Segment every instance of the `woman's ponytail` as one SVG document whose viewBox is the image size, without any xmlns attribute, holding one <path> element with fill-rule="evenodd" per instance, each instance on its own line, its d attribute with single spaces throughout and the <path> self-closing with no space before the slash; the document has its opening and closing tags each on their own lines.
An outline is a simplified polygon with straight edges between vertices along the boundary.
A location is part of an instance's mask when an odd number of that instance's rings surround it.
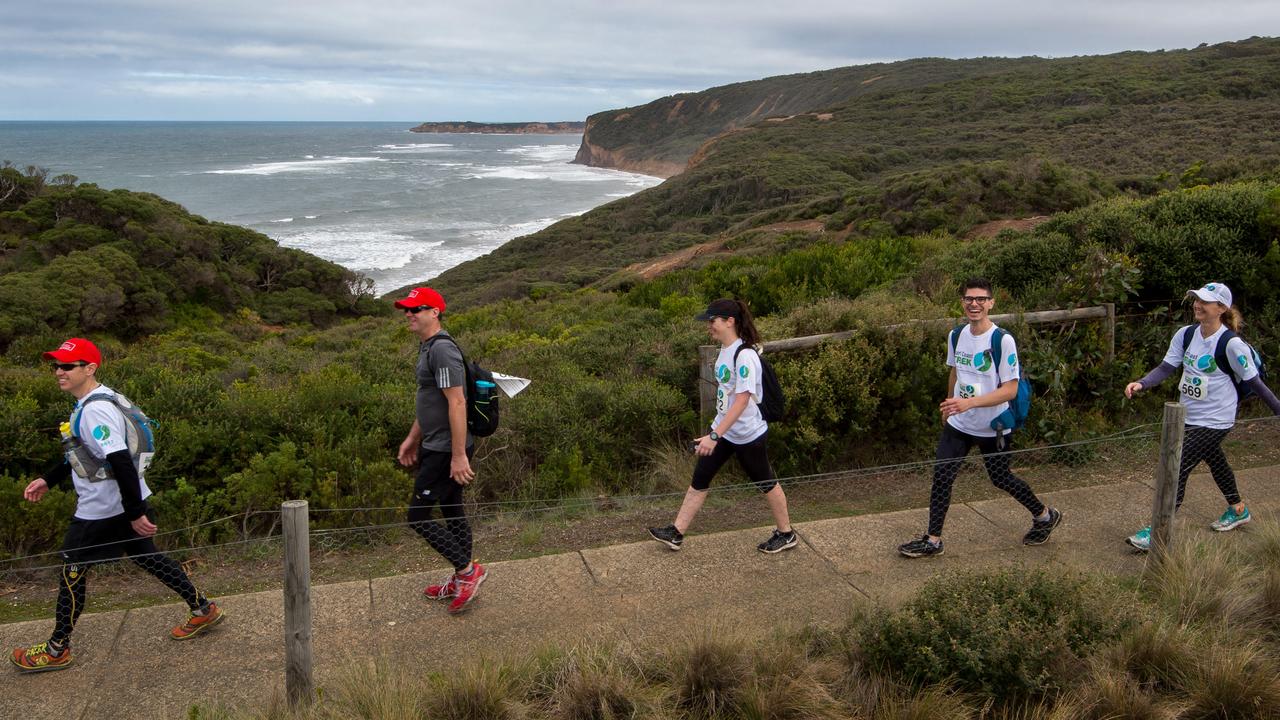
<svg viewBox="0 0 1280 720">
<path fill-rule="evenodd" d="M 760 334 L 756 327 L 751 313 L 745 302 L 741 300 L 734 300 L 738 307 L 737 329 L 739 336 L 746 347 L 755 347 L 761 344 L 761 339 Z"/>
</svg>

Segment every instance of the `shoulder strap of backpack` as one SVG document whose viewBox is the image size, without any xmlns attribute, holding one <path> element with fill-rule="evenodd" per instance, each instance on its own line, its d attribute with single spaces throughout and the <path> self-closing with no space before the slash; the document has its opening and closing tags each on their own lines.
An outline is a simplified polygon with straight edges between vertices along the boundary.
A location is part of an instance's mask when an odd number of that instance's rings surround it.
<svg viewBox="0 0 1280 720">
<path fill-rule="evenodd" d="M 462 348 L 451 335 L 438 333 L 425 341 L 428 347 L 428 353 L 432 344 L 438 340 L 447 340 L 457 348 L 462 358 L 462 363 L 464 371 L 464 395 L 469 399 L 471 395 L 471 386 L 473 382 L 471 367 Z"/>
<path fill-rule="evenodd" d="M 1231 339 L 1238 337 L 1236 333 L 1229 328 L 1225 328 L 1216 345 L 1215 350 L 1215 360 L 1219 370 L 1228 376 L 1234 383 L 1238 383 L 1239 381 L 1231 365 L 1227 351 L 1227 346 Z"/>
<path fill-rule="evenodd" d="M 962 324 L 955 327 L 950 334 L 950 342 L 953 355 L 957 349 L 960 336 L 963 330 L 967 326 Z"/>
<path fill-rule="evenodd" d="M 72 420 L 71 426 L 72 435 L 78 439 L 81 437 L 79 428 L 82 415 L 86 407 L 93 402 L 102 401 L 111 401 L 112 399 L 109 395 L 102 393 L 90 395 L 80 401 Z"/>
<path fill-rule="evenodd" d="M 1002 372 L 1002 344 L 1004 337 L 1008 334 L 1002 328 L 996 327 L 992 335 L 990 350 L 995 367 L 998 384 L 1003 384 Z"/>
<path fill-rule="evenodd" d="M 1193 338 L 1193 334 L 1199 326 L 1195 323 L 1184 328 L 1181 335 L 1182 337 L 1182 350 L 1185 355 Z"/>
</svg>

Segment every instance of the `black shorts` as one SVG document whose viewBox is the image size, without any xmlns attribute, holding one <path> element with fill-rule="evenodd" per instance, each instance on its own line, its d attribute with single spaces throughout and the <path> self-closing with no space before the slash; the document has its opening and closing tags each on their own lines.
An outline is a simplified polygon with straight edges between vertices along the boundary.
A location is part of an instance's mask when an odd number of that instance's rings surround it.
<svg viewBox="0 0 1280 720">
<path fill-rule="evenodd" d="M 66 532 L 61 553 L 64 563 L 75 564 L 112 561 L 127 555 L 131 556 L 157 552 L 154 540 L 137 535 L 124 513 L 109 518 L 93 520 L 73 518 Z M 149 509 L 147 515 L 152 516 Z"/>
</svg>

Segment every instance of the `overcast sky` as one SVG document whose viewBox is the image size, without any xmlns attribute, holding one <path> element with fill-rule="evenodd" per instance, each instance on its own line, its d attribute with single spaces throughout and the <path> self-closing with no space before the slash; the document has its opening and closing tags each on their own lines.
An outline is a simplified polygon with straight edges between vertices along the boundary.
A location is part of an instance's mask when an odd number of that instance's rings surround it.
<svg viewBox="0 0 1280 720">
<path fill-rule="evenodd" d="M 579 120 L 599 110 L 638 104 L 670 94 L 766 76 L 913 57 L 1060 56 L 1185 47 L 1280 33 L 1280 1 L 1132 0 L 1014 0 L 868 3 L 855 0 L 683 0 L 676 2 L 617 0 L 346 1 L 298 0 L 3 0 L 0 4 L 0 119 L 115 119 L 487 121 Z"/>
</svg>

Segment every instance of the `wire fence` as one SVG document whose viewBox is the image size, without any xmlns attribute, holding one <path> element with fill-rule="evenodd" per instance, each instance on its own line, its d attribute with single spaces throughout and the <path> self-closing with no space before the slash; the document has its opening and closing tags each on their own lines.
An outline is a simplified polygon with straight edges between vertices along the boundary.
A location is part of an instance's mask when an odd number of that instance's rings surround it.
<svg viewBox="0 0 1280 720">
<path fill-rule="evenodd" d="M 946 476 L 948 494 L 961 501 L 999 496 L 1006 475 L 1024 483 L 1010 492 L 1017 499 L 1023 485 L 1036 493 L 1119 481 L 1151 482 L 1159 454 L 1160 424 L 1143 424 L 1103 437 L 1053 445 L 1007 450 L 996 465 L 975 451 L 958 458 L 924 458 L 894 464 L 791 476 L 779 479 L 792 501 L 797 521 L 811 519 L 805 504 L 863 512 L 943 505 L 952 498 L 938 498 L 939 478 Z M 277 510 L 247 513 L 272 518 L 270 535 L 241 537 L 247 514 L 226 516 L 188 527 L 164 530 L 156 535 L 159 545 L 139 545 L 131 532 L 97 542 L 78 542 L 75 556 L 53 550 L 0 560 L 0 592 L 36 604 L 47 596 L 51 584 L 66 585 L 65 568 L 69 565 L 91 566 L 98 583 L 110 592 L 113 583 L 136 593 L 139 571 L 156 575 L 168 589 L 182 582 L 153 573 L 161 556 L 174 560 L 160 570 L 173 576 L 175 566 L 219 594 L 279 587 L 282 544 Z M 641 521 L 672 515 L 686 491 L 682 488 L 653 493 L 586 497 L 518 499 L 466 503 L 465 512 L 477 553 L 488 560 L 575 549 L 640 537 Z M 407 519 L 407 505 L 310 509 L 311 513 L 325 518 L 327 527 L 310 530 L 310 550 L 317 576 L 328 579 L 353 579 L 441 567 L 441 560 L 418 538 L 444 527 L 440 519 L 414 523 Z M 1226 457 L 1235 470 L 1280 464 L 1280 423 L 1274 418 L 1242 419 L 1230 432 L 1190 430 L 1186 437 L 1182 481 L 1192 472 L 1209 472 L 1228 499 L 1233 499 L 1234 476 L 1227 470 Z M 741 524 L 757 516 L 743 517 L 739 505 L 758 493 L 753 484 L 733 472 L 711 488 L 710 513 L 718 502 Z M 213 528 L 215 537 L 237 538 L 192 546 L 176 541 Z M 575 519 L 592 523 L 592 532 L 579 534 L 580 543 L 574 543 Z M 565 528 L 552 539 L 545 538 L 547 526 Z M 127 555 L 133 563 L 111 563 Z"/>
</svg>

